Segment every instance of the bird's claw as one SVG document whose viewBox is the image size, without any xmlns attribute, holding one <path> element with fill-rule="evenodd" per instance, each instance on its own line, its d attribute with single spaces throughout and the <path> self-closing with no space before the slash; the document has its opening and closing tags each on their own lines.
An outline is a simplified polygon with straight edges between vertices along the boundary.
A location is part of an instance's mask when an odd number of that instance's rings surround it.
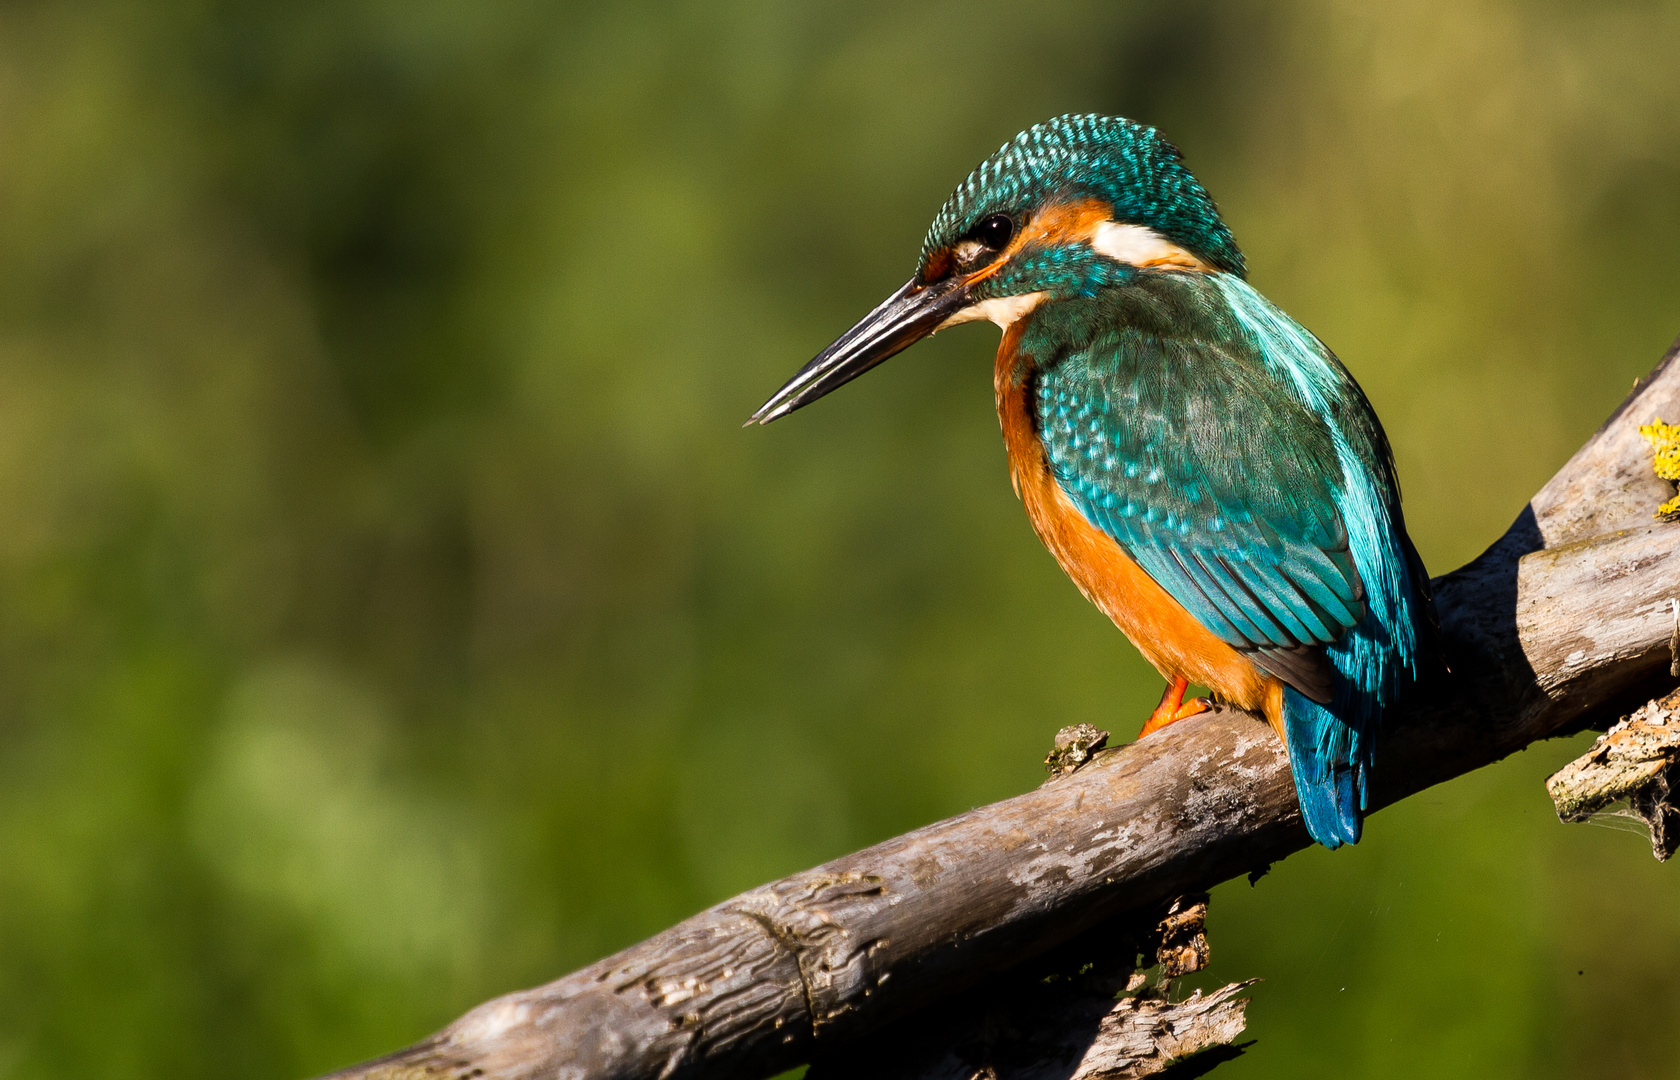
<svg viewBox="0 0 1680 1080">
<path fill-rule="evenodd" d="M 1210 709 L 1212 704 L 1208 698 L 1202 697 L 1193 698 L 1187 701 L 1176 700 L 1169 687 L 1169 693 L 1152 713 L 1139 733 L 1140 739 L 1170 724 L 1204 712 Z"/>
</svg>

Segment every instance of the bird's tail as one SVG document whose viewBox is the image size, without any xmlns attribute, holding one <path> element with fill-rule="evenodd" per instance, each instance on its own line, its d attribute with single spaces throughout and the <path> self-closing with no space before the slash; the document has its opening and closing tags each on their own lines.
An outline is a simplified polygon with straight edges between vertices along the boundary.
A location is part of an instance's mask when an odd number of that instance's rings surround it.
<svg viewBox="0 0 1680 1080">
<path fill-rule="evenodd" d="M 1283 717 L 1292 771 L 1305 824 L 1313 839 L 1329 849 L 1360 841 L 1363 811 L 1367 808 L 1367 765 L 1363 734 L 1342 720 L 1329 708 L 1287 687 L 1283 691 Z"/>
</svg>

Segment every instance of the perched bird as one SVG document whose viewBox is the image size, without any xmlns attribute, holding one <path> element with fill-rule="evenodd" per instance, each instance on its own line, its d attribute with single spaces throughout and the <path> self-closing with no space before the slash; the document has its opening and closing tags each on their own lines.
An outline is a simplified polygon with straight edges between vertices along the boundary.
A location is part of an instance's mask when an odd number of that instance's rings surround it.
<svg viewBox="0 0 1680 1080">
<path fill-rule="evenodd" d="M 1214 697 L 1263 714 L 1287 747 L 1303 817 L 1311 836 L 1329 849 L 1359 840 L 1381 716 L 1438 657 L 1428 576 L 1405 530 L 1390 447 L 1371 406 L 1350 374 L 1321 342 L 1246 283 L 1244 258 L 1208 194 L 1157 130 L 1123 118 L 1069 114 L 1029 128 L 988 158 L 950 196 L 931 223 L 914 277 L 794 375 L 748 422 L 768 423 L 817 399 L 941 328 L 988 319 L 1004 330 L 994 369 L 996 401 L 1014 484 L 1036 532 L 1083 593 L 1110 617 L 1169 683 L 1141 735 L 1207 709 L 1206 699 L 1182 700 L 1189 683 L 1209 687 Z"/>
</svg>

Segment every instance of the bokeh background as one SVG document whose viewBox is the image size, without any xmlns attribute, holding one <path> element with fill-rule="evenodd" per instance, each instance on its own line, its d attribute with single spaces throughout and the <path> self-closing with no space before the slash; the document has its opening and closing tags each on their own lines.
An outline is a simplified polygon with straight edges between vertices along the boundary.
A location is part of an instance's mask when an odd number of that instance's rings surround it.
<svg viewBox="0 0 1680 1080">
<path fill-rule="evenodd" d="M 989 328 L 946 333 L 789 422 L 745 432 L 739 422 L 806 358 L 909 274 L 926 221 L 972 165 L 1023 126 L 1063 111 L 1121 112 L 1165 127 L 1225 209 L 1261 288 L 1334 346 L 1367 388 L 1395 441 L 1413 535 L 1436 573 L 1476 555 L 1661 354 L 1680 323 L 1680 5 L 1654 2 L 782 2 L 560 3 L 553 0 L 9 0 L 0 19 L 0 1077 L 299 1078 L 418 1039 L 485 997 L 556 977 L 754 884 L 1034 784 L 1054 730 L 1084 720 L 1129 734 L 1154 702 L 1159 680 L 1056 570 L 1010 492 L 991 403 Z M 1680 1077 L 1680 881 L 1625 824 L 1557 825 L 1540 784 L 1581 742 L 1547 744 L 1379 814 L 1356 850 L 1306 853 L 1213 898 L 1214 980 L 1263 975 L 1251 1013 L 1256 1046 L 1220 1077 Z"/>
</svg>

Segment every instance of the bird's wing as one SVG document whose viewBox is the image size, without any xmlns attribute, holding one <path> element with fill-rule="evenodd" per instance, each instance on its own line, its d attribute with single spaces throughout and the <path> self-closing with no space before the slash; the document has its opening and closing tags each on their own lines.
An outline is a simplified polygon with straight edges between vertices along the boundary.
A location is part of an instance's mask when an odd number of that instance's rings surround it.
<svg viewBox="0 0 1680 1080">
<path fill-rule="evenodd" d="M 1263 359 L 1237 347 L 1116 331 L 1102 335 L 1040 371 L 1034 393 L 1039 430 L 1054 476 L 1085 517 L 1122 545 L 1146 572 L 1210 631 L 1307 696 L 1324 703 L 1330 701 L 1332 672 L 1324 649 L 1358 623 L 1365 611 L 1365 595 L 1335 496 L 1343 473 L 1331 429 L 1268 371 Z"/>
</svg>

